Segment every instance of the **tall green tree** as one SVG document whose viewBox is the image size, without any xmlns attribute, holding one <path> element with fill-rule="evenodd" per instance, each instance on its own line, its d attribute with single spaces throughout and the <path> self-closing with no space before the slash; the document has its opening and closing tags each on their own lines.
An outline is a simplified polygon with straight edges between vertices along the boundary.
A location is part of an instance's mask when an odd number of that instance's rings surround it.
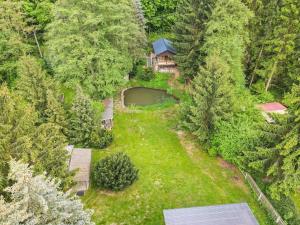
<svg viewBox="0 0 300 225">
<path fill-rule="evenodd" d="M 256 151 L 246 152 L 245 156 L 249 162 L 249 166 L 260 172 L 267 175 L 270 179 L 271 184 L 269 189 L 273 198 L 279 199 L 282 194 L 288 196 L 289 196 L 300 188 L 300 168 L 299 170 L 300 162 L 300 135 L 300 85 L 294 85 L 292 92 L 291 99 L 289 100 L 292 105 L 289 111 L 289 115 L 287 115 L 285 119 L 280 119 L 278 125 L 271 125 L 266 129 L 262 130 L 264 131 L 265 141 L 263 146 L 259 147 Z"/>
<path fill-rule="evenodd" d="M 0 83 L 6 82 L 10 86 L 17 76 L 16 70 L 18 59 L 25 54 L 29 52 L 31 48 L 27 41 L 28 36 L 32 29 L 32 28 L 27 25 L 21 2 L 19 1 L 5 0 L 0 2 Z"/>
<path fill-rule="evenodd" d="M 65 113 L 62 105 L 59 99 L 59 90 L 58 86 L 54 80 L 47 75 L 46 71 L 42 68 L 41 64 L 35 57 L 29 56 L 25 56 L 20 59 L 18 66 L 18 74 L 20 78 L 16 81 L 16 85 L 17 93 L 20 95 L 32 105 L 36 108 L 35 109 L 39 114 L 40 122 L 50 122 L 55 123 L 63 128 L 66 128 L 66 122 Z"/>
<path fill-rule="evenodd" d="M 203 1 L 195 0 L 189 0 L 185 1 L 180 1 L 177 7 L 176 17 L 176 21 L 174 27 L 175 38 L 173 40 L 174 48 L 175 46 L 177 52 L 175 58 L 182 76 L 187 80 L 191 79 L 196 75 L 200 65 L 203 65 L 205 58 L 205 54 L 201 49 L 204 44 L 204 35 L 206 31 L 206 25 L 209 19 L 212 10 L 214 6 L 215 0 L 207 0 Z"/>
<path fill-rule="evenodd" d="M 85 95 L 80 87 L 78 87 L 76 93 L 75 99 L 70 110 L 69 129 L 69 136 L 72 144 L 80 144 L 86 146 L 88 146 L 90 142 L 90 138 L 94 128 L 97 124 L 95 124 L 95 119 L 94 110 L 91 103 L 91 100 Z"/>
<path fill-rule="evenodd" d="M 255 12 L 256 16 L 251 22 L 250 31 L 252 34 L 248 49 L 247 72 L 250 86 L 257 84 L 253 87 L 259 92 L 268 91 L 272 85 L 284 91 L 289 90 L 291 85 L 294 81 L 292 77 L 296 75 L 294 73 L 297 66 L 299 71 L 297 55 L 297 51 L 299 51 L 299 42 L 296 41 L 300 30 L 299 10 L 300 4 L 298 0 L 287 0 L 279 1 L 273 0 L 269 1 L 265 0 L 257 1 L 250 1 L 246 1 L 250 8 Z"/>
<path fill-rule="evenodd" d="M 39 225 L 48 225 L 59 224 L 63 225 L 74 224 L 95 225 L 91 220 L 91 216 L 92 212 L 84 209 L 83 205 L 80 200 L 69 193 L 64 193 L 58 190 L 58 183 L 52 179 L 43 175 L 34 176 L 32 170 L 25 164 L 12 160 L 9 164 L 10 169 L 8 178 L 12 181 L 12 185 L 6 188 L 6 190 L 10 195 L 10 199 L 6 200 L 0 195 L 0 224 L 7 225 L 21 224 L 28 225 L 32 224 Z"/>
<path fill-rule="evenodd" d="M 61 82 L 70 87 L 75 87 L 79 84 L 89 91 L 91 95 L 98 97 L 104 97 L 112 94 L 116 87 L 120 84 L 124 82 L 124 77 L 128 74 L 132 67 L 134 61 L 143 56 L 143 46 L 145 39 L 145 35 L 136 18 L 135 9 L 131 0 L 112 1 L 98 0 L 79 1 L 63 0 L 56 1 L 53 12 L 55 17 L 48 27 L 46 47 L 47 48 L 46 55 L 55 73 L 55 77 Z"/>
<path fill-rule="evenodd" d="M 239 87 L 243 87 L 245 83 L 245 77 L 243 71 L 244 70 L 243 65 L 244 56 L 247 40 L 248 42 L 248 33 L 246 27 L 252 15 L 251 11 L 239 0 L 217 0 L 211 16 L 207 26 L 205 37 L 205 43 L 203 50 L 207 55 L 216 54 L 220 56 L 229 66 L 229 71 L 231 75 L 231 79 L 235 86 Z"/>
<path fill-rule="evenodd" d="M 173 24 L 174 24 L 176 17 L 175 13 L 176 11 L 177 4 L 180 0 L 141 0 L 147 21 L 147 25 L 150 31 L 155 32 L 157 31 L 162 32 L 167 32 L 171 30 Z"/>
<path fill-rule="evenodd" d="M 39 125 L 38 119 L 38 115 L 33 108 L 24 100 L 14 93 L 13 93 L 5 86 L 0 87 L 0 104 L 1 108 L 0 117 L 0 172 L 3 176 L 5 178 L 7 174 L 7 164 L 11 157 L 28 163 L 34 167 L 35 172 L 40 173 L 45 173 L 61 179 L 63 180 L 62 187 L 64 188 L 70 186 L 70 178 L 71 174 L 68 172 L 67 161 L 68 154 L 65 148 L 66 144 L 65 136 L 62 133 L 60 127 L 53 123 L 46 123 Z"/>
<path fill-rule="evenodd" d="M 230 117 L 232 110 L 232 86 L 230 82 L 230 76 L 229 69 L 225 62 L 219 56 L 211 56 L 207 58 L 205 66 L 200 68 L 200 72 L 195 78 L 192 83 L 192 89 L 191 94 L 193 102 L 190 108 L 189 119 L 187 123 L 188 128 L 194 133 L 202 144 L 209 148 L 211 145 L 211 139 L 216 130 L 217 125 L 222 121 L 226 120 Z"/>
</svg>

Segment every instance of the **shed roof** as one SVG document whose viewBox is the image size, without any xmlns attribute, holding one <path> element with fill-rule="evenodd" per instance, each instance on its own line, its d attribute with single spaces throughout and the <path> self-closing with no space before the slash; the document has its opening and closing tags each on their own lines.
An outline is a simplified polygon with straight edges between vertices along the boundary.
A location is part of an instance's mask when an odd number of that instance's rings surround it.
<svg viewBox="0 0 300 225">
<path fill-rule="evenodd" d="M 76 192 L 79 191 L 86 191 L 89 185 L 90 175 L 91 155 L 91 149 L 79 149 L 75 148 L 73 149 L 72 150 L 71 157 L 69 165 L 69 169 L 70 171 L 77 170 L 75 176 L 74 175 L 74 180 L 77 184 L 74 188 Z"/>
<path fill-rule="evenodd" d="M 271 102 L 273 103 L 267 103 L 258 105 L 258 108 L 265 112 L 270 113 L 283 113 L 288 109 L 280 103 L 276 102 Z"/>
<path fill-rule="evenodd" d="M 105 99 L 103 102 L 105 109 L 102 115 L 102 121 L 113 119 L 113 107 L 114 109 L 113 102 L 113 98 L 107 98 L 109 99 Z"/>
<path fill-rule="evenodd" d="M 165 220 L 166 225 L 259 225 L 257 221 L 251 211 L 247 203 L 243 203 L 239 204 L 232 204 L 201 207 L 186 208 L 176 209 L 164 210 L 164 214 Z"/>
<path fill-rule="evenodd" d="M 154 42 L 153 41 L 152 47 L 153 45 L 154 53 L 157 55 L 159 55 L 166 52 L 169 52 L 173 54 L 176 54 L 176 50 L 175 49 L 172 45 L 172 42 L 171 41 L 167 39 L 162 38 L 158 40 Z"/>
</svg>

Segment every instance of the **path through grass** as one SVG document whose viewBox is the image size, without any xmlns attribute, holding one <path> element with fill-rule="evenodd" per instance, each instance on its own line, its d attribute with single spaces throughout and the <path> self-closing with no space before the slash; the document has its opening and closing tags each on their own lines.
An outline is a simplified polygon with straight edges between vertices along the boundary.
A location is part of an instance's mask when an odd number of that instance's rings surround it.
<svg viewBox="0 0 300 225">
<path fill-rule="evenodd" d="M 172 123 L 168 118 L 172 118 L 172 114 L 169 110 L 145 111 L 138 113 L 130 113 L 120 112 L 116 114 L 114 131 L 115 137 L 114 143 L 107 151 L 93 151 L 93 162 L 113 152 L 124 151 L 130 156 L 134 163 L 140 171 L 140 178 L 134 185 L 122 192 L 118 193 L 112 193 L 91 188 L 83 198 L 86 206 L 94 209 L 94 219 L 97 224 L 138 225 L 163 225 L 163 209 L 233 203 L 247 202 L 250 206 L 261 225 L 268 224 L 266 215 L 260 208 L 256 202 L 252 194 L 241 179 L 240 175 L 231 168 L 223 165 L 220 160 L 210 157 L 204 152 L 189 145 L 189 142 L 180 142 L 178 136 L 171 128 Z M 184 149 L 181 143 L 185 145 Z"/>
</svg>

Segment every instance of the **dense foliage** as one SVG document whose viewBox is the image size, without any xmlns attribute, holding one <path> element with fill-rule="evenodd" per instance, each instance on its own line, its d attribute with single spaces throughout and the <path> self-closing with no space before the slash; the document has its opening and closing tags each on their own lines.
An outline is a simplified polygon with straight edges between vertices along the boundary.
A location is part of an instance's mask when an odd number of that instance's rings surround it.
<svg viewBox="0 0 300 225">
<path fill-rule="evenodd" d="M 94 181 L 97 186 L 103 188 L 115 191 L 119 191 L 124 189 L 134 183 L 138 178 L 138 171 L 132 163 L 129 157 L 124 153 L 120 152 L 109 156 L 99 161 L 96 165 L 93 172 L 94 174 Z"/>
<path fill-rule="evenodd" d="M 199 66 L 204 64 L 205 54 L 201 48 L 204 43 L 204 35 L 206 31 L 206 26 L 210 16 L 215 2 L 215 0 L 207 0 L 203 1 L 193 0 L 187 0 L 185 1 L 180 1 L 177 7 L 176 18 L 175 24 L 173 30 L 175 37 L 173 40 L 174 47 L 176 48 L 176 52 L 175 59 L 178 65 L 181 75 L 185 80 L 189 80 L 196 76 Z"/>
<path fill-rule="evenodd" d="M 54 15 L 53 21 L 48 25 L 46 39 L 46 56 L 54 71 L 56 78 L 67 86 L 74 87 L 79 84 L 83 86 L 91 95 L 99 97 L 105 97 L 112 94 L 117 86 L 125 82 L 124 78 L 132 68 L 133 62 L 143 56 L 144 34 L 137 21 L 132 1 L 126 0 L 115 0 L 111 1 L 101 0 L 94 1 L 91 0 L 87 1 L 57 1 L 53 9 Z"/>
<path fill-rule="evenodd" d="M 107 130 L 99 128 L 98 129 L 94 129 L 91 135 L 90 140 L 90 147 L 96 148 L 99 149 L 103 149 L 108 147 L 113 141 L 113 135 L 112 131 Z"/>
<path fill-rule="evenodd" d="M 77 198 L 70 195 L 70 193 L 65 193 L 58 191 L 58 184 L 53 180 L 42 175 L 34 176 L 28 165 L 14 161 L 10 161 L 9 165 L 10 169 L 8 179 L 13 183 L 4 190 L 9 193 L 9 199 L 0 198 L 0 223 L 3 225 L 22 224 L 27 225 L 33 224 L 38 225 L 43 225 L 62 224 L 60 225 L 76 224 L 95 225 L 91 220 L 91 212 L 83 209 L 83 205 Z"/>
<path fill-rule="evenodd" d="M 141 0 L 145 16 L 147 20 L 146 24 L 149 30 L 152 31 L 156 31 L 163 32 L 170 31 L 172 26 L 173 25 L 176 18 L 176 15 L 175 15 L 177 3 L 180 2 L 177 0 Z"/>
</svg>

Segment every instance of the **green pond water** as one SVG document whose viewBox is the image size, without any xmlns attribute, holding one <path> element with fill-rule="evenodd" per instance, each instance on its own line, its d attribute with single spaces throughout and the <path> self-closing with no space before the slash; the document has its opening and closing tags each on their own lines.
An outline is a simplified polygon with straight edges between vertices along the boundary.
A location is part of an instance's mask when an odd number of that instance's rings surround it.
<svg viewBox="0 0 300 225">
<path fill-rule="evenodd" d="M 124 93 L 124 105 L 127 106 L 133 106 L 131 105 L 140 106 L 146 106 L 150 105 L 159 104 L 169 101 L 173 101 L 175 102 L 177 101 L 173 96 L 169 94 L 164 90 L 150 88 L 140 87 L 134 87 L 136 88 L 131 88 L 126 90 Z"/>
</svg>

